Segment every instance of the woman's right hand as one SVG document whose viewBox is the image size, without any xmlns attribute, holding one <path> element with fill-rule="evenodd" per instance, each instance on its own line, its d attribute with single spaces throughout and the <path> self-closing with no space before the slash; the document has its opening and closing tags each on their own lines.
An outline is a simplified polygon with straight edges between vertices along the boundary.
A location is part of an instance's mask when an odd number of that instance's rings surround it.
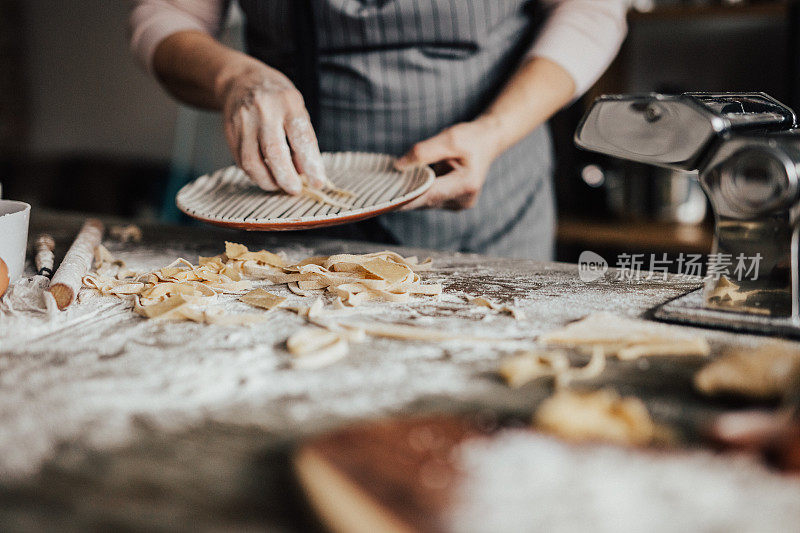
<svg viewBox="0 0 800 533">
<path fill-rule="evenodd" d="M 301 94 L 287 77 L 278 71 L 256 61 L 248 61 L 244 68 L 227 76 L 220 85 L 221 89 L 218 94 L 221 102 L 226 138 L 237 165 L 262 189 L 272 191 L 280 189 L 291 194 L 300 194 L 302 187 L 300 173 L 307 176 L 309 185 L 315 188 L 321 188 L 326 180 L 325 172 L 316 137 Z"/>
</svg>

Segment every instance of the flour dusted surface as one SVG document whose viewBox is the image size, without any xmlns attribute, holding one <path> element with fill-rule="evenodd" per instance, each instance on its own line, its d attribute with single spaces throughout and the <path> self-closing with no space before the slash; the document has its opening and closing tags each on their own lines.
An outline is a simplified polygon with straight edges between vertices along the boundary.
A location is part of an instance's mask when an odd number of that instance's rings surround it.
<svg viewBox="0 0 800 533">
<path fill-rule="evenodd" d="M 477 439 L 464 443 L 457 451 L 458 463 L 466 473 L 450 517 L 451 530 L 463 533 L 508 533 L 542 531 L 553 533 L 593 532 L 600 533 L 649 533 L 794 532 L 800 523 L 800 478 L 777 475 L 749 458 L 716 456 L 710 452 L 684 451 L 668 455 L 655 451 L 629 450 L 621 447 L 568 445 L 551 437 L 520 431 L 509 431 L 490 440 Z"/>
<path fill-rule="evenodd" d="M 356 308 L 333 311 L 330 300 L 325 305 L 344 320 L 411 324 L 454 332 L 509 340 L 491 346 L 455 341 L 432 343 L 374 339 L 352 346 L 347 358 L 328 368 L 312 370 L 292 369 L 283 342 L 305 322 L 293 313 L 275 309 L 265 324 L 249 327 L 228 327 L 186 323 L 162 323 L 144 320 L 119 299 L 82 292 L 80 301 L 51 319 L 46 314 L 23 310 L 0 316 L 0 471 L 6 474 L 30 474 L 52 454 L 58 442 L 79 439 L 87 445 L 100 448 L 122 445 L 132 437 L 132 419 L 144 417 L 166 431 L 176 431 L 207 420 L 258 425 L 271 431 L 298 434 L 318 431 L 339 421 L 396 412 L 419 399 L 434 395 L 467 398 L 482 397 L 503 386 L 487 375 L 503 355 L 530 345 L 532 337 L 596 310 L 613 310 L 629 316 L 641 313 L 654 303 L 687 291 L 687 287 L 673 284 L 648 285 L 649 290 L 624 286 L 610 292 L 607 287 L 582 285 L 571 267 L 447 254 L 434 255 L 435 270 L 424 274 L 423 279 L 444 284 L 444 295 L 401 304 L 370 302 Z M 133 271 L 160 268 L 177 258 L 219 253 L 222 239 L 201 249 L 173 244 L 156 249 L 141 245 L 107 245 Z M 332 242 L 315 248 L 300 244 L 267 248 L 285 252 L 290 260 L 345 251 L 359 253 L 376 251 L 377 247 Z M 484 296 L 519 307 L 529 317 L 522 321 L 468 304 L 468 297 Z M 231 295 L 220 298 L 219 305 L 233 314 L 253 310 Z M 268 286 L 268 290 L 297 304 L 303 299 L 282 287 Z"/>
<path fill-rule="evenodd" d="M 435 270 L 423 274 L 423 280 L 443 284 L 443 295 L 402 303 L 367 302 L 357 308 L 335 309 L 330 298 L 324 304 L 340 320 L 402 324 L 504 340 L 495 344 L 464 342 L 415 342 L 375 338 L 353 345 L 347 357 L 328 367 L 310 370 L 292 368 L 283 341 L 306 321 L 293 312 L 273 310 L 267 323 L 250 327 L 229 327 L 146 321 L 115 297 L 85 297 L 50 321 L 28 298 L 11 313 L 0 311 L 0 495 L 14 479 L 31 483 L 16 501 L 27 502 L 34 493 L 64 506 L 81 530 L 106 524 L 110 515 L 134 529 L 174 529 L 176 516 L 204 522 L 210 530 L 231 530 L 232 517 L 247 509 L 258 529 L 264 529 L 264 501 L 274 501 L 266 521 L 278 531 L 303 530 L 295 503 L 286 500 L 286 479 L 275 456 L 289 451 L 284 445 L 353 420 L 397 414 L 417 414 L 480 408 L 530 414 L 552 390 L 543 380 L 512 390 L 495 375 L 500 360 L 518 350 L 530 349 L 532 338 L 600 310 L 637 318 L 653 306 L 694 289 L 699 284 L 679 281 L 619 282 L 609 273 L 605 281 L 581 283 L 574 266 L 441 253 L 433 255 Z M 143 244 L 105 244 L 135 271 L 161 268 L 180 256 L 191 260 L 219 253 L 225 240 L 243 240 L 252 248 L 286 253 L 290 262 L 316 255 L 375 252 L 383 246 L 308 239 L 303 241 L 211 230 L 176 229 L 162 236 L 144 227 Z M 611 360 L 601 378 L 623 394 L 641 396 L 658 422 L 679 422 L 709 412 L 700 396 L 685 397 L 694 369 L 692 360 L 671 361 L 659 359 L 625 362 Z M 723 345 L 759 346 L 764 338 L 689 328 L 682 329 L 707 337 L 715 354 Z M 481 296 L 504 305 L 515 305 L 527 318 L 520 320 L 467 302 Z M 230 313 L 254 312 L 232 295 L 220 298 L 219 304 Z M 304 299 L 282 287 L 266 286 L 267 290 L 287 299 L 286 305 L 301 305 Z M 140 505 L 152 506 L 154 490 L 165 507 L 143 517 Z M 405 256 L 428 257 L 428 251 L 394 249 Z M 0 505 L 0 525 L 8 513 Z M 20 503 L 29 518 L 30 505 Z M 283 526 L 272 521 L 285 516 Z"/>
</svg>

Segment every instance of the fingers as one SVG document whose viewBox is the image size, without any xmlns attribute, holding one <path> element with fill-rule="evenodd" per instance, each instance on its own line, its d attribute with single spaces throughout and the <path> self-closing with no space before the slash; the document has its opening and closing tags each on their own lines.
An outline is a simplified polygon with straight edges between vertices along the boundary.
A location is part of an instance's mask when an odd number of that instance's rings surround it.
<svg viewBox="0 0 800 533">
<path fill-rule="evenodd" d="M 462 123 L 451 127 L 431 138 L 417 144 L 394 164 L 397 169 L 402 170 L 411 166 L 430 165 L 435 169 L 448 167 L 452 170 L 444 175 L 436 178 L 431 188 L 422 196 L 406 205 L 403 210 L 423 208 L 467 209 L 473 207 L 477 203 L 484 180 L 494 157 L 492 150 L 487 149 L 487 140 L 482 129 L 470 123 Z"/>
<path fill-rule="evenodd" d="M 253 117 L 246 113 L 240 113 L 237 117 L 231 127 L 229 143 L 233 144 L 233 152 L 238 166 L 245 171 L 254 183 L 264 190 L 269 191 L 276 191 L 278 187 L 271 174 L 262 156 L 258 140 L 257 126 Z"/>
<path fill-rule="evenodd" d="M 307 116 L 298 116 L 289 119 L 286 125 L 286 134 L 293 153 L 297 170 L 308 177 L 309 185 L 315 188 L 322 188 L 328 182 L 314 130 Z"/>
<path fill-rule="evenodd" d="M 395 166 L 398 170 L 403 170 L 413 166 L 428 165 L 450 158 L 458 157 L 460 154 L 455 153 L 452 143 L 452 133 L 448 130 L 447 130 L 431 138 L 416 144 L 403 156 L 396 161 Z"/>
<path fill-rule="evenodd" d="M 283 128 L 264 125 L 260 128 L 259 145 L 265 162 L 278 186 L 289 194 L 299 194 L 302 190 L 302 183 L 295 167 Z"/>
<path fill-rule="evenodd" d="M 301 94 L 283 75 L 266 68 L 250 77 L 244 77 L 226 91 L 223 112 L 225 116 L 225 133 L 238 166 L 243 169 L 258 186 L 266 190 L 281 189 L 290 194 L 301 194 L 305 180 L 310 186 L 321 188 L 327 183 L 324 167 L 314 132 Z"/>
<path fill-rule="evenodd" d="M 404 210 L 410 210 L 424 208 L 442 208 L 454 210 L 467 209 L 475 206 L 479 197 L 481 186 L 463 169 L 457 169 L 449 174 L 437 178 L 429 190 L 423 195 L 402 208 Z"/>
</svg>

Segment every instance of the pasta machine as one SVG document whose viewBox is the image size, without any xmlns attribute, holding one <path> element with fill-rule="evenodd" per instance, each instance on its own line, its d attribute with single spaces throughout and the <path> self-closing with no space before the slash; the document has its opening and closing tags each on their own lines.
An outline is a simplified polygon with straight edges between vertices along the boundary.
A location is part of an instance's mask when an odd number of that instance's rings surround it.
<svg viewBox="0 0 800 533">
<path fill-rule="evenodd" d="M 800 227 L 800 133 L 795 112 L 765 93 L 686 93 L 679 95 L 645 94 L 603 96 L 595 101 L 582 120 L 575 135 L 575 142 L 580 148 L 628 160 L 684 171 L 697 171 L 701 185 L 711 204 L 715 221 L 713 248 L 708 257 L 703 289 L 668 303 L 655 310 L 655 317 L 680 322 L 733 328 L 766 333 L 800 336 L 800 280 L 798 250 Z"/>
</svg>

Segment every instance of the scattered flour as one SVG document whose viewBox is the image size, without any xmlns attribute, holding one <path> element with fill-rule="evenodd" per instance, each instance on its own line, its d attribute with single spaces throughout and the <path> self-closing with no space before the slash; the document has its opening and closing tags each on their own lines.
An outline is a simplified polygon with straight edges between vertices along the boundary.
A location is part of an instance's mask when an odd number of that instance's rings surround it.
<svg viewBox="0 0 800 533">
<path fill-rule="evenodd" d="M 455 400 L 485 396 L 503 386 L 486 375 L 506 353 L 529 346 L 536 335 L 594 311 L 607 310 L 633 316 L 690 288 L 673 283 L 635 287 L 586 286 L 579 281 L 573 266 L 500 261 L 456 254 L 434 255 L 436 270 L 424 274 L 426 280 L 443 282 L 445 293 L 438 298 L 421 297 L 408 304 L 369 303 L 359 307 L 336 311 L 326 302 L 334 316 L 350 321 L 382 321 L 421 325 L 512 341 L 489 347 L 454 341 L 440 344 L 373 339 L 353 346 L 347 358 L 327 368 L 312 370 L 291 369 L 284 343 L 288 335 L 302 326 L 304 321 L 289 311 L 274 310 L 269 321 L 252 327 L 229 327 L 144 320 L 116 297 L 100 297 L 83 290 L 80 300 L 64 311 L 51 316 L 20 304 L 14 312 L 0 312 L 0 477 L 33 473 L 64 440 L 102 449 L 127 444 L 135 435 L 135 420 L 143 419 L 165 431 L 179 431 L 208 420 L 236 424 L 254 424 L 276 434 L 298 437 L 349 420 L 404 411 L 426 396 L 444 395 Z M 222 242 L 217 247 L 200 250 L 166 246 L 157 252 L 144 246 L 108 244 L 109 249 L 132 270 L 160 268 L 180 256 L 195 261 L 198 256 L 220 253 Z M 465 298 L 479 295 L 505 302 L 515 302 L 528 315 L 525 321 L 476 311 Z M 286 252 L 290 260 L 344 251 L 343 245 L 336 243 L 315 249 L 300 244 L 268 248 Z M 253 312 L 231 295 L 219 297 L 219 305 L 229 312 Z M 281 286 L 268 289 L 287 298 L 289 305 L 301 299 Z M 14 288 L 32 302 L 37 298 L 20 280 Z M 349 245 L 349 252 L 362 253 L 376 250 L 365 246 L 358 250 Z"/>
<path fill-rule="evenodd" d="M 800 478 L 779 475 L 748 458 L 716 455 L 698 451 L 664 454 L 652 451 L 636 451 L 610 446 L 569 445 L 550 437 L 519 430 L 510 430 L 493 439 L 477 439 L 464 443 L 456 452 L 457 461 L 466 478 L 458 493 L 450 518 L 452 530 L 464 533 L 481 532 L 508 533 L 525 531 L 619 533 L 636 532 L 662 533 L 675 532 L 795 532 L 800 524 Z"/>
</svg>

